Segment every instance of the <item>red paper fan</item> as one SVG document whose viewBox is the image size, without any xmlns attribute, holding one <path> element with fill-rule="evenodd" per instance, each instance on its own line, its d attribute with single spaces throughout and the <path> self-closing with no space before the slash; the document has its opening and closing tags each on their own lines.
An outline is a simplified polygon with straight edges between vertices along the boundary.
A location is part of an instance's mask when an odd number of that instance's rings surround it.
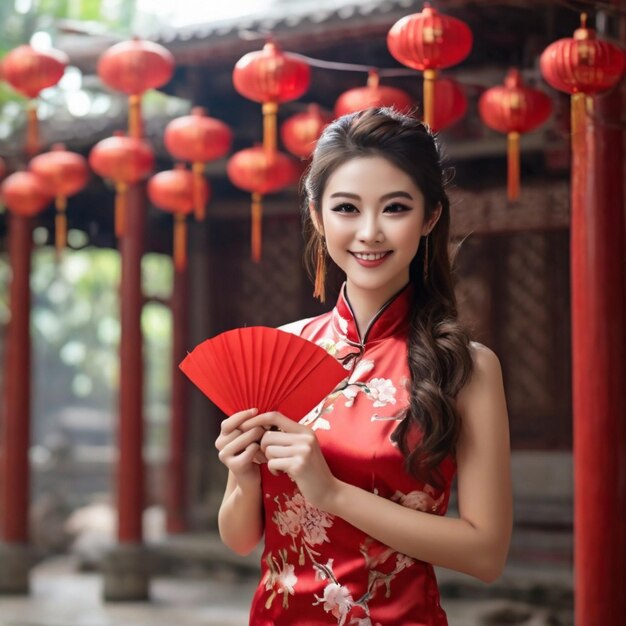
<svg viewBox="0 0 626 626">
<path fill-rule="evenodd" d="M 269 327 L 256 326 L 236 329 L 222 333 L 201 343 L 178 366 L 200 390 L 206 395 L 227 415 L 257 406 L 259 413 L 276 410 L 297 421 L 303 417 L 337 386 L 348 374 L 341 364 L 321 347 L 297 335 Z"/>
</svg>

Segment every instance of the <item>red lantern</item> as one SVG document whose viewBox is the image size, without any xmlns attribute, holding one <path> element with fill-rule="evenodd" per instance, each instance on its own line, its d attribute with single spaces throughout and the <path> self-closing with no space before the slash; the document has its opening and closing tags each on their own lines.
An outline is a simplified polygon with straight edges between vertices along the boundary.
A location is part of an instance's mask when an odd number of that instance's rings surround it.
<svg viewBox="0 0 626 626">
<path fill-rule="evenodd" d="M 239 151 L 230 158 L 227 165 L 227 174 L 232 183 L 236 186 L 252 193 L 252 231 L 251 246 L 252 258 L 255 262 L 259 262 L 261 257 L 261 242 L 262 196 L 268 193 L 275 192 L 295 182 L 300 175 L 301 171 L 298 163 L 286 155 L 278 151 L 272 154 L 268 154 L 264 147 L 254 147 Z"/>
<path fill-rule="evenodd" d="M 210 191 L 207 181 L 201 177 L 199 183 L 199 192 L 194 191 L 195 179 L 194 174 L 187 171 L 181 163 L 175 169 L 161 172 L 153 176 L 148 182 L 147 193 L 152 203 L 159 208 L 174 214 L 174 262 L 176 269 L 181 270 L 186 267 L 186 215 L 193 211 L 197 193 L 199 193 L 204 206 L 208 200 Z"/>
<path fill-rule="evenodd" d="M 3 179 L 6 173 L 6 166 L 4 161 L 0 156 L 0 181 Z"/>
<path fill-rule="evenodd" d="M 2 184 L 1 189 L 2 202 L 15 214 L 24 217 L 32 217 L 42 212 L 52 199 L 44 182 L 38 175 L 32 172 L 22 171 L 18 171 L 7 177 Z"/>
<path fill-rule="evenodd" d="M 147 176 L 152 170 L 154 166 L 154 155 L 149 143 L 135 137 L 125 137 L 121 133 L 98 142 L 92 149 L 89 156 L 89 163 L 92 169 L 101 176 L 114 181 L 116 189 L 115 218 L 115 232 L 118 237 L 124 234 L 125 228 L 125 201 L 128 185 L 136 184 Z"/>
<path fill-rule="evenodd" d="M 611 88 L 619 81 L 624 70 L 625 60 L 624 52 L 616 46 L 608 42 L 596 39 L 595 30 L 586 28 L 587 16 L 584 12 L 581 16 L 581 27 L 574 32 L 573 38 L 564 38 L 552 43 L 545 49 L 540 58 L 540 67 L 543 77 L 550 85 L 558 90 L 571 94 L 572 135 L 574 140 L 578 135 L 578 131 L 582 130 L 585 113 L 585 96 L 596 94 Z"/>
<path fill-rule="evenodd" d="M 38 155 L 29 164 L 29 169 L 42 178 L 51 194 L 55 195 L 57 213 L 55 221 L 56 245 L 59 252 L 66 246 L 67 221 L 66 212 L 67 198 L 77 193 L 86 185 L 89 175 L 87 161 L 83 156 L 66 150 L 63 144 L 54 144 L 50 152 Z"/>
<path fill-rule="evenodd" d="M 524 85 L 519 70 L 513 69 L 508 72 L 503 86 L 498 86 L 488 89 L 481 95 L 478 105 L 480 116 L 485 124 L 496 131 L 507 134 L 508 142 L 508 200 L 516 200 L 519 196 L 519 148 L 520 134 L 534 130 L 546 121 L 552 112 L 552 103 L 549 97 L 541 91 Z"/>
<path fill-rule="evenodd" d="M 467 108 L 467 98 L 463 89 L 457 82 L 449 78 L 439 78 L 435 83 L 435 98 L 438 104 L 434 111 L 432 129 L 434 132 L 442 130 L 453 125 L 465 115 Z"/>
<path fill-rule="evenodd" d="M 366 87 L 351 89 L 341 94 L 335 104 L 335 114 L 337 117 L 372 107 L 393 107 L 401 112 L 408 113 L 412 108 L 414 104 L 412 97 L 404 91 L 396 88 L 379 85 L 379 77 L 378 72 L 370 70 Z"/>
<path fill-rule="evenodd" d="M 202 200 L 203 176 L 205 162 L 223 157 L 230 151 L 233 135 L 228 125 L 218 119 L 206 116 L 204 109 L 200 107 L 195 107 L 188 116 L 184 116 L 173 120 L 167 125 L 164 135 L 165 146 L 174 158 L 192 162 L 192 170 L 194 174 L 193 188 L 195 192 L 195 215 L 197 220 L 203 219 L 205 214 L 205 204 Z"/>
<path fill-rule="evenodd" d="M 244 97 L 263 104 L 264 128 L 264 147 L 270 154 L 276 150 L 276 118 L 279 104 L 299 98 L 307 91 L 310 83 L 310 68 L 307 63 L 294 55 L 283 53 L 274 41 L 268 41 L 261 51 L 250 52 L 237 61 L 233 71 L 233 83 L 236 90 Z"/>
<path fill-rule="evenodd" d="M 4 57 L 2 65 L 3 78 L 19 92 L 31 99 L 36 98 L 42 90 L 57 84 L 63 75 L 69 60 L 66 54 L 56 49 L 37 50 L 28 45 L 21 45 L 11 51 Z M 28 120 L 26 148 L 28 154 L 37 153 L 38 145 L 37 111 L 35 103 L 31 102 L 27 110 Z"/>
<path fill-rule="evenodd" d="M 393 25 L 387 34 L 387 45 L 390 52 L 398 61 L 407 66 L 424 72 L 424 121 L 431 127 L 433 126 L 434 104 L 434 85 L 438 70 L 458 64 L 468 56 L 471 50 L 473 41 L 472 33 L 468 26 L 460 20 L 441 14 L 425 2 L 422 11 L 402 18 Z"/>
<path fill-rule="evenodd" d="M 142 133 L 141 126 L 141 96 L 146 90 L 160 87 L 169 81 L 174 71 L 174 57 L 167 49 L 158 44 L 135 37 L 129 41 L 121 42 L 108 49 L 100 56 L 97 69 L 99 75 L 102 81 L 110 87 L 118 91 L 129 94 L 129 136 L 134 137 L 140 137 Z"/>
<path fill-rule="evenodd" d="M 321 111 L 320 107 L 315 104 L 310 104 L 305 112 L 296 114 L 287 119 L 281 126 L 281 139 L 287 150 L 298 157 L 309 158 L 315 147 L 316 142 L 323 130 L 333 119 L 332 115 Z"/>
</svg>

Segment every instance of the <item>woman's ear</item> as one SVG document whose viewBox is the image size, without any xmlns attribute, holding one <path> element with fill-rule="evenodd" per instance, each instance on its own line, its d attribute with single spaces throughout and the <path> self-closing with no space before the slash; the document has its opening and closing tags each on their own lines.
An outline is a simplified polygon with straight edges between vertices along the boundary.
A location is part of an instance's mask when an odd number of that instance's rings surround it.
<svg viewBox="0 0 626 626">
<path fill-rule="evenodd" d="M 319 216 L 314 206 L 313 202 L 309 202 L 309 210 L 312 222 L 316 230 L 320 235 L 324 235 L 323 231 L 323 227 L 320 221 Z"/>
<path fill-rule="evenodd" d="M 433 212 L 427 221 L 424 225 L 423 230 L 423 234 L 424 236 L 428 235 L 432 231 L 441 215 L 442 211 L 442 204 L 439 202 L 433 211 Z"/>
</svg>

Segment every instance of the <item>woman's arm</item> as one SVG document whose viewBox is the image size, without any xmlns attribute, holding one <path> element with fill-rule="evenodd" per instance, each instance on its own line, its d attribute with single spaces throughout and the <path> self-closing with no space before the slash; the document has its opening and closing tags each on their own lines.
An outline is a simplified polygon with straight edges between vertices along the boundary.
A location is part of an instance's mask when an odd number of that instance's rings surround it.
<svg viewBox="0 0 626 626">
<path fill-rule="evenodd" d="M 263 532 L 261 482 L 244 484 L 243 488 L 238 484 L 235 476 L 229 471 L 226 489 L 218 515 L 218 524 L 221 540 L 230 548 L 239 555 L 245 556 L 253 550 L 262 538 Z"/>
<path fill-rule="evenodd" d="M 235 414 L 222 421 L 221 430 L 215 444 L 219 452 L 219 458 L 229 469 L 226 489 L 218 515 L 218 527 L 223 542 L 235 552 L 241 555 L 248 555 L 259 542 L 263 534 L 263 522 L 260 469 L 255 460 L 260 453 L 258 444 L 265 429 L 259 428 L 243 431 L 242 423 L 256 414 L 256 409 L 249 409 Z"/>
<path fill-rule="evenodd" d="M 295 423 L 278 413 L 267 413 L 247 421 L 241 428 L 276 425 L 284 432 L 266 432 L 261 442 L 261 448 L 268 459 L 268 466 L 271 471 L 282 470 L 290 474 L 307 500 L 319 508 L 341 517 L 370 536 L 408 556 L 469 574 L 487 582 L 495 580 L 502 572 L 508 551 L 512 524 L 512 508 L 508 422 L 500 364 L 495 354 L 483 346 L 473 343 L 474 372 L 470 381 L 459 394 L 456 404 L 462 418 L 462 429 L 457 448 L 459 518 L 450 518 L 413 510 L 337 479 L 331 474 L 311 428 Z"/>
<path fill-rule="evenodd" d="M 442 517 L 410 509 L 343 482 L 332 493 L 332 498 L 327 505 L 328 511 L 339 516 L 381 542 L 412 557 L 472 575 L 486 582 L 491 582 L 501 575 L 507 557 L 512 527 L 512 506 L 508 420 L 499 359 L 490 349 L 474 343 L 473 354 L 475 367 L 472 379 L 459 394 L 456 404 L 462 418 L 462 428 L 457 448 L 459 518 Z"/>
</svg>

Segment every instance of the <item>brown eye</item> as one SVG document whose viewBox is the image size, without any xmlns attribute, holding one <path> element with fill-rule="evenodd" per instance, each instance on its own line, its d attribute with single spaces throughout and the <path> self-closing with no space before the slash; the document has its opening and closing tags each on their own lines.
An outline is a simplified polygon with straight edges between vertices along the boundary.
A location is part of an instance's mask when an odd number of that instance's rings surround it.
<svg viewBox="0 0 626 626">
<path fill-rule="evenodd" d="M 352 213 L 352 212 L 357 209 L 352 204 L 346 203 L 344 203 L 330 209 L 334 212 L 343 213 Z"/>
<path fill-rule="evenodd" d="M 385 207 L 385 211 L 392 213 L 399 213 L 409 211 L 411 210 L 411 207 L 409 207 L 403 204 L 399 203 L 394 203 Z"/>
</svg>

